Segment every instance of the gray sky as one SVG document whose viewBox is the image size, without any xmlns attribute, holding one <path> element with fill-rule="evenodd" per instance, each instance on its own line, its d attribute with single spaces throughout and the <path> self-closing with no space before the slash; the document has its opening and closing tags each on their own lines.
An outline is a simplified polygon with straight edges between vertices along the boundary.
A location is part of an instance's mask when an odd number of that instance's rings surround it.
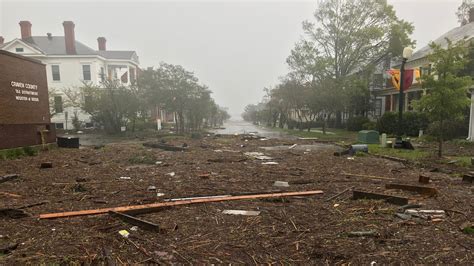
<svg viewBox="0 0 474 266">
<path fill-rule="evenodd" d="M 228 107 L 233 115 L 239 115 L 246 104 L 258 102 L 263 95 L 262 88 L 278 84 L 278 78 L 287 72 L 285 60 L 294 44 L 302 36 L 301 21 L 312 18 L 312 14 L 317 6 L 317 1 L 240 1 L 234 0 L 206 1 L 50 1 L 0 0 L 0 36 L 4 36 L 7 41 L 20 37 L 19 20 L 29 20 L 33 23 L 32 31 L 33 35 L 45 35 L 48 31 L 56 35 L 63 35 L 62 21 L 71 20 L 76 23 L 76 39 L 93 48 L 97 48 L 97 37 L 102 36 L 107 37 L 107 50 L 136 50 L 140 57 L 142 67 L 155 66 L 162 61 L 169 63 L 182 65 L 187 69 L 195 72 L 196 76 L 214 92 L 213 96 L 220 105 Z M 395 8 L 399 17 L 414 23 L 415 31 L 412 37 L 417 41 L 417 47 L 420 48 L 458 24 L 454 12 L 463 0 L 388 0 Z"/>
</svg>

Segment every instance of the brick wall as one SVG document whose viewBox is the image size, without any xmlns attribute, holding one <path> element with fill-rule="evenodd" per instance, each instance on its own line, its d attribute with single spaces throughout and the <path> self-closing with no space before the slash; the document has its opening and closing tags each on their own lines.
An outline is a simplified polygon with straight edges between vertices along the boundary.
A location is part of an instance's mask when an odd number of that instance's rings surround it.
<svg viewBox="0 0 474 266">
<path fill-rule="evenodd" d="M 55 142 L 55 132 L 53 127 L 50 122 L 48 92 L 46 72 L 45 65 L 38 61 L 4 51 L 0 51 L 0 149 L 27 146 L 41 144 L 41 137 L 40 132 L 49 128 L 49 132 L 45 134 L 48 143 Z"/>
<path fill-rule="evenodd" d="M 0 51 L 0 124 L 18 124 L 41 123 L 50 123 L 48 95 L 48 91 L 45 66 L 38 61 L 30 59 L 4 51 Z M 16 89 L 26 91 L 37 92 L 38 102 L 30 101 L 24 101 L 16 100 L 16 96 L 28 97 L 34 95 L 22 95 L 15 92 Z M 12 82 L 17 82 L 25 84 L 36 85 L 38 89 L 30 89 L 18 87 L 12 87 Z"/>
</svg>

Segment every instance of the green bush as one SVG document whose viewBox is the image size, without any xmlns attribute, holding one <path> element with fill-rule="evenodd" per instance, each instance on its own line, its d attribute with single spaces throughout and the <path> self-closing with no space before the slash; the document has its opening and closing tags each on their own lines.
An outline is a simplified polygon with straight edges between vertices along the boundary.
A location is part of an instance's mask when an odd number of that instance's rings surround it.
<svg viewBox="0 0 474 266">
<path fill-rule="evenodd" d="M 34 148 L 27 146 L 28 147 L 24 147 L 23 150 L 24 154 L 28 155 L 29 156 L 35 156 L 37 154 L 37 150 L 34 149 Z"/>
<path fill-rule="evenodd" d="M 376 130 L 377 128 L 377 123 L 373 121 L 369 121 L 369 122 L 363 124 L 362 126 L 364 130 Z"/>
<path fill-rule="evenodd" d="M 445 121 L 445 129 L 443 133 L 443 136 L 444 140 L 450 140 L 456 138 L 462 137 L 466 137 L 468 134 L 469 128 L 468 130 L 469 124 L 469 122 L 465 120 L 458 121 L 456 120 L 452 120 L 448 121 Z M 428 134 L 433 136 L 437 136 L 437 132 L 439 132 L 439 123 L 433 123 L 429 125 L 427 132 Z"/>
<path fill-rule="evenodd" d="M 359 131 L 364 129 L 364 127 L 363 125 L 370 122 L 370 121 L 367 117 L 363 117 L 360 116 L 356 117 L 352 117 L 347 120 L 346 124 L 347 130 L 352 131 Z"/>
<path fill-rule="evenodd" d="M 429 123 L 428 117 L 424 114 L 417 112 L 403 112 L 402 127 L 403 131 L 405 135 L 410 136 L 418 136 L 420 129 L 425 131 L 428 127 Z M 398 134 L 399 127 L 398 118 L 398 113 L 394 112 L 387 112 L 377 121 L 377 130 L 381 133 L 385 133 L 389 134 L 394 135 Z"/>
</svg>

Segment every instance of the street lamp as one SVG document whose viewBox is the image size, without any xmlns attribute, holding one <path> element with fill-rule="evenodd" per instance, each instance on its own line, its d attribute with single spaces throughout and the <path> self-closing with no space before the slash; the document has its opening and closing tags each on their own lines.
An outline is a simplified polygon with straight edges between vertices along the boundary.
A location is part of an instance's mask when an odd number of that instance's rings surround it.
<svg viewBox="0 0 474 266">
<path fill-rule="evenodd" d="M 405 47 L 402 54 L 402 61 L 400 71 L 400 76 L 399 101 L 399 110 L 398 125 L 399 129 L 398 134 L 395 145 L 395 148 L 403 148 L 403 143 L 402 136 L 404 132 L 403 133 L 403 128 L 402 121 L 403 115 L 404 93 L 403 88 L 404 90 L 404 85 L 405 65 L 407 61 L 407 60 L 411 58 L 413 53 L 413 49 L 410 47 Z"/>
</svg>

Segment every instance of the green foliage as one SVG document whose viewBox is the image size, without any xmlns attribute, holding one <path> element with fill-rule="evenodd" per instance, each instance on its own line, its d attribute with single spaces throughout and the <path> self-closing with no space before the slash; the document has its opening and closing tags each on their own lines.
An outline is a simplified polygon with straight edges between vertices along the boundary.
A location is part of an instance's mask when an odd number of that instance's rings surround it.
<svg viewBox="0 0 474 266">
<path fill-rule="evenodd" d="M 467 234 L 472 235 L 474 234 L 474 226 L 467 226 L 462 229 L 463 233 Z"/>
<path fill-rule="evenodd" d="M 23 153 L 28 156 L 33 156 L 37 155 L 38 151 L 35 149 L 29 146 L 23 148 Z"/>
<path fill-rule="evenodd" d="M 75 130 L 77 131 L 81 129 L 82 125 L 81 121 L 80 121 L 78 116 L 78 112 L 74 112 L 74 114 L 72 118 L 72 123 Z"/>
<path fill-rule="evenodd" d="M 81 88 L 83 93 L 88 100 L 82 104 L 83 110 L 92 116 L 92 120 L 98 124 L 103 126 L 106 132 L 112 134 L 121 132 L 121 127 L 126 125 L 129 120 L 135 117 L 139 110 L 139 100 L 134 94 L 132 90 L 125 87 L 117 82 L 105 82 L 102 86 L 86 85 Z"/>
<path fill-rule="evenodd" d="M 427 115 L 419 112 L 403 112 L 402 126 L 404 134 L 408 136 L 419 136 L 419 130 L 425 130 L 428 128 L 429 122 Z M 398 113 L 396 112 L 385 112 L 383 116 L 378 120 L 376 128 L 381 133 L 386 133 L 390 135 L 397 135 L 399 130 Z"/>
<path fill-rule="evenodd" d="M 474 8 L 474 0 L 463 0 L 456 13 L 457 18 L 458 16 L 458 21 L 463 25 L 467 24 L 469 21 L 469 13 L 470 9 Z"/>
<path fill-rule="evenodd" d="M 429 157 L 430 156 L 429 152 L 418 149 L 412 150 L 403 149 L 383 148 L 378 144 L 369 144 L 369 154 L 384 155 L 391 156 L 405 159 L 413 161 L 417 161 L 425 159 Z"/>
<path fill-rule="evenodd" d="M 128 159 L 129 163 L 132 164 L 155 164 L 157 160 L 153 154 L 145 152 L 141 152 L 143 153 L 135 154 Z"/>
<path fill-rule="evenodd" d="M 226 110 L 218 106 L 211 97 L 211 92 L 207 86 L 200 84 L 198 79 L 192 72 L 188 71 L 181 66 L 164 63 L 161 63 L 156 70 L 151 69 L 143 72 L 139 81 L 140 88 L 144 91 L 147 101 L 147 105 L 155 109 L 159 107 L 171 112 L 175 112 L 177 116 L 177 128 L 179 133 L 184 133 L 185 131 L 200 130 L 206 124 L 209 126 L 217 126 L 221 124 L 230 117 Z"/>
<path fill-rule="evenodd" d="M 440 137 L 437 137 L 440 130 L 444 130 L 443 133 L 443 140 L 449 140 L 462 137 L 466 137 L 468 134 L 469 128 L 469 122 L 466 118 L 462 120 L 448 120 L 443 123 L 443 127 L 442 128 L 439 121 L 432 122 L 427 129 L 427 133 L 435 138 L 435 140 Z"/>
<path fill-rule="evenodd" d="M 376 130 L 377 126 L 377 123 L 373 121 L 368 121 L 370 122 L 365 123 L 362 125 L 362 129 L 367 130 Z"/>
<path fill-rule="evenodd" d="M 366 117 L 359 116 L 357 117 L 352 117 L 348 119 L 346 124 L 347 130 L 352 131 L 359 131 L 364 129 L 363 125 L 370 122 L 370 120 Z"/>
<path fill-rule="evenodd" d="M 320 0 L 314 15 L 314 20 L 303 22 L 304 38 L 296 44 L 286 60 L 291 72 L 275 88 L 265 89 L 266 94 L 261 104 L 248 106 L 243 115 L 245 120 L 264 125 L 303 129 L 304 125 L 316 121 L 322 124 L 324 132 L 330 121 L 336 121 L 336 126 L 340 126 L 341 113 L 345 112 L 355 116 L 366 116 L 373 108 L 370 98 L 369 86 L 375 66 L 387 58 L 399 56 L 403 47 L 414 44 L 409 37 L 413 30 L 413 26 L 405 21 L 398 19 L 392 6 L 385 1 L 375 0 Z M 362 128 L 362 124 L 357 127 Z"/>
<path fill-rule="evenodd" d="M 433 75 L 427 75 L 422 77 L 422 81 L 425 87 L 431 90 L 419 100 L 414 102 L 414 108 L 426 114 L 437 129 L 430 132 L 437 138 L 439 143 L 438 152 L 438 156 L 442 157 L 442 147 L 443 141 L 451 137 L 446 133 L 449 129 L 449 124 L 454 121 L 462 121 L 465 110 L 469 107 L 470 101 L 467 95 L 469 86 L 472 82 L 472 77 L 466 76 L 459 76 L 467 63 L 467 44 L 463 41 L 454 44 L 448 39 L 448 46 L 445 50 L 439 45 L 433 43 L 430 45 L 433 50 L 432 54 L 428 58 L 433 64 Z"/>
</svg>

